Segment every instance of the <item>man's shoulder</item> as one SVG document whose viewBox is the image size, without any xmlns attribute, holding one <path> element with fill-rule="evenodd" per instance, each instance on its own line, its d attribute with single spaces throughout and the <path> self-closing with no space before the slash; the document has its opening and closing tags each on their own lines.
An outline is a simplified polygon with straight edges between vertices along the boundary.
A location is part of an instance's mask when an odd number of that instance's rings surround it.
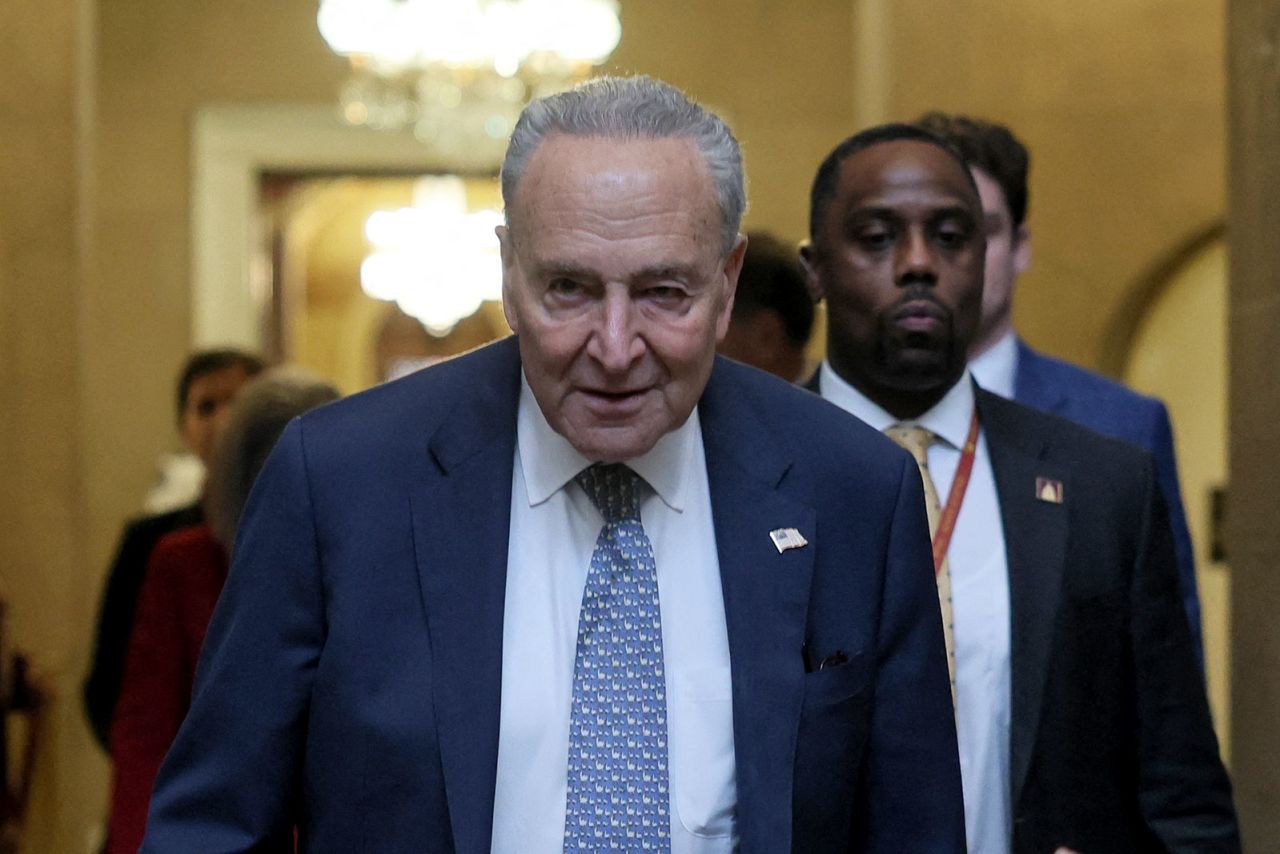
<svg viewBox="0 0 1280 854">
<path fill-rule="evenodd" d="M 1073 414 L 1077 411 L 1084 413 L 1102 407 L 1109 411 L 1141 409 L 1164 409 L 1163 403 L 1155 398 L 1141 393 L 1115 380 L 1070 362 L 1044 354 L 1024 344 L 1020 344 L 1017 386 L 1033 386 L 1058 393 L 1067 399 Z"/>
<path fill-rule="evenodd" d="M 312 410 L 298 419 L 309 447 L 316 445 L 340 454 L 357 453 L 362 449 L 421 447 L 447 417 L 465 403 L 513 407 L 519 387 L 519 359 L 515 338 L 507 338 Z"/>
<path fill-rule="evenodd" d="M 1145 479 L 1153 464 L 1150 451 L 1125 439 L 1100 432 L 1071 418 L 1049 412 L 978 389 L 977 401 L 985 436 L 993 451 L 1012 450 L 1065 467 L 1071 472 L 1101 479 Z"/>
<path fill-rule="evenodd" d="M 788 383 L 762 371 L 719 357 L 716 369 L 716 381 L 731 388 L 732 395 L 769 435 L 770 441 L 793 458 L 820 471 L 847 473 L 854 469 L 863 483 L 869 478 L 886 477 L 896 481 L 901 475 L 906 452 L 882 434 L 859 419 L 806 388 Z"/>
</svg>

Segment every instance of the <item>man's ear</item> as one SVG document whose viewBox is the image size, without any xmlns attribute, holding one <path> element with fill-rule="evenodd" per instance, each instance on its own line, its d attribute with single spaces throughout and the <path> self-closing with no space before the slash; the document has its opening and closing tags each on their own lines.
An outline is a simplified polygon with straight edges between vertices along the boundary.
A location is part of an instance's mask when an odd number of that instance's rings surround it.
<svg viewBox="0 0 1280 854">
<path fill-rule="evenodd" d="M 739 233 L 733 247 L 726 257 L 723 266 L 723 271 L 726 291 L 724 304 L 716 324 L 716 340 L 717 344 L 722 341 L 727 332 L 732 313 L 738 280 L 743 265 L 748 239 L 744 234 Z"/>
<path fill-rule="evenodd" d="M 504 315 L 510 328 L 514 333 L 519 333 L 519 324 L 515 310 L 515 279 L 518 273 L 516 255 L 512 236 L 507 225 L 500 225 L 494 228 L 499 242 L 502 267 L 502 303 Z"/>
<path fill-rule="evenodd" d="M 825 297 L 825 291 L 815 258 L 815 252 L 810 240 L 806 239 L 801 244 L 799 248 L 800 262 L 805 272 L 806 286 L 811 300 L 816 304 L 821 302 Z"/>
<path fill-rule="evenodd" d="M 1029 269 L 1031 261 L 1031 234 L 1025 223 L 1017 227 L 1014 234 L 1014 250 L 1013 265 L 1016 274 L 1021 275 Z"/>
</svg>

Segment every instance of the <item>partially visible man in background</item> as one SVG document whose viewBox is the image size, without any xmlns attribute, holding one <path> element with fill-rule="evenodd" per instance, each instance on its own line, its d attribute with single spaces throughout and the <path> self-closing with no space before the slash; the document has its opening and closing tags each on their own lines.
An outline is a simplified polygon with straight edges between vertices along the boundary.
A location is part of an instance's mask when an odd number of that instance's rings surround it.
<svg viewBox="0 0 1280 854">
<path fill-rule="evenodd" d="M 1007 127 L 978 118 L 932 112 L 921 117 L 917 123 L 954 145 L 968 164 L 981 196 L 987 245 L 981 322 L 970 353 L 970 370 L 981 388 L 1041 410 L 1059 415 L 1101 433 L 1137 444 L 1154 454 L 1162 493 L 1168 506 L 1184 606 L 1191 629 L 1197 660 L 1203 667 L 1200 610 L 1195 573 L 1193 548 L 1180 494 L 1171 424 L 1164 404 L 1095 373 L 1035 351 L 1019 339 L 1013 326 L 1012 305 L 1017 278 L 1029 268 L 1031 257 L 1031 234 L 1027 225 L 1029 153 Z"/>
<path fill-rule="evenodd" d="M 789 382 L 799 382 L 808 375 L 805 353 L 814 322 L 814 305 L 807 288 L 803 269 L 796 256 L 795 247 L 764 231 L 747 232 L 748 242 L 728 331 L 717 349 L 721 354 L 769 372 Z"/>
<path fill-rule="evenodd" d="M 127 525 L 107 577 L 99 613 L 92 664 L 84 686 L 84 703 L 91 730 L 102 749 L 108 749 L 109 734 L 123 676 L 124 665 L 138 598 L 151 552 L 161 537 L 173 531 L 201 523 L 203 515 L 199 499 L 174 510 L 134 520 Z M 263 361 L 253 354 L 233 349 L 197 351 L 187 359 L 179 376 L 176 392 L 176 420 L 182 442 L 206 467 L 230 403 L 245 382 L 263 370 Z"/>
</svg>

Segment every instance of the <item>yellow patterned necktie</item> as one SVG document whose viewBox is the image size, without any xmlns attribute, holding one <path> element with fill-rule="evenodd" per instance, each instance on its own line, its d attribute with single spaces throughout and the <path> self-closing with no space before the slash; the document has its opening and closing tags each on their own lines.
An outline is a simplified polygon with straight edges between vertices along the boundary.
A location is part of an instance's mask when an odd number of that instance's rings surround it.
<svg viewBox="0 0 1280 854">
<path fill-rule="evenodd" d="M 922 478 L 931 537 L 936 535 L 942 511 L 940 500 L 928 467 L 927 449 L 937 439 L 932 432 L 922 427 L 895 424 L 885 430 L 886 435 L 908 451 L 916 461 Z M 944 638 L 953 704 L 956 692 L 956 665 L 951 584 L 948 562 L 945 557 L 935 575 L 944 631 Z"/>
</svg>

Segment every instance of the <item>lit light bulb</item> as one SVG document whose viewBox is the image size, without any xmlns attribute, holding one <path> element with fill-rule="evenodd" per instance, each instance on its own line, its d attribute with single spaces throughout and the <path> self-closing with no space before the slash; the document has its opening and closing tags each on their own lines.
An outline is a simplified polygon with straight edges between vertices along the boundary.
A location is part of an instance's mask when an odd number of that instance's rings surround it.
<svg viewBox="0 0 1280 854">
<path fill-rule="evenodd" d="M 621 27 L 617 12 L 617 5 L 609 0 L 563 0 L 560 26 L 550 33 L 546 48 L 566 59 L 597 64 L 607 58 L 617 46 L 621 36 Z"/>
<path fill-rule="evenodd" d="M 415 182 L 414 207 L 372 213 L 366 221 L 365 235 L 377 249 L 361 265 L 361 289 L 372 298 L 396 302 L 405 312 L 419 319 L 435 335 L 445 335 L 462 319 L 474 313 L 483 301 L 501 299 L 502 275 L 500 249 L 494 228 L 504 220 L 500 211 L 490 209 L 468 212 L 464 182 L 456 176 L 432 176 Z"/>
<path fill-rule="evenodd" d="M 501 162 L 504 143 L 521 109 L 530 97 L 558 92 L 586 78 L 592 66 L 604 62 L 621 37 L 617 0 L 320 0 L 316 23 L 332 50 L 349 58 L 354 72 L 339 97 L 343 118 L 350 123 L 385 129 L 412 129 L 413 135 L 461 169 L 487 169 Z"/>
</svg>

